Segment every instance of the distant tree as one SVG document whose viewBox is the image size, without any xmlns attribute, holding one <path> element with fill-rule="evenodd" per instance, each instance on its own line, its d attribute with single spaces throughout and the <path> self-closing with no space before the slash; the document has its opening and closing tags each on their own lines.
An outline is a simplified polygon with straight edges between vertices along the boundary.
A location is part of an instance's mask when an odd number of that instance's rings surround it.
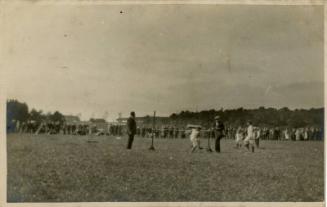
<svg viewBox="0 0 327 207">
<path fill-rule="evenodd" d="M 92 122 L 96 123 L 94 122 L 99 123 L 106 123 L 106 120 L 102 118 L 90 118 L 90 120 L 88 121 Z"/>
<path fill-rule="evenodd" d="M 7 101 L 7 120 L 18 120 L 22 122 L 27 120 L 29 116 L 28 110 L 28 106 L 26 103 L 22 103 L 16 100 L 11 100 Z"/>
<path fill-rule="evenodd" d="M 291 110 L 286 107 L 280 109 L 259 107 L 258 109 L 247 109 L 241 108 L 235 109 L 221 110 L 223 109 L 217 110 L 212 109 L 208 111 L 193 112 L 189 111 L 182 111 L 179 113 L 174 113 L 169 117 L 174 120 L 178 120 L 178 124 L 185 125 L 188 123 L 201 123 L 206 126 L 210 126 L 210 123 L 212 123 L 215 116 L 217 115 L 221 116 L 222 120 L 226 122 L 226 124 L 234 126 L 244 125 L 247 121 L 251 120 L 254 125 L 261 126 L 276 127 L 274 126 L 282 127 L 286 126 L 295 127 L 315 126 L 319 127 L 323 127 L 324 119 L 324 108 L 319 108 L 317 109 L 313 108 L 308 110 L 300 109 Z"/>
<path fill-rule="evenodd" d="M 54 113 L 49 115 L 49 119 L 50 121 L 63 123 L 65 119 L 64 118 L 64 117 L 60 112 L 56 111 Z"/>
<path fill-rule="evenodd" d="M 8 100 L 7 103 L 7 126 L 7 132 L 10 132 L 14 130 L 14 125 L 15 127 L 14 121 L 24 122 L 27 121 L 27 120 L 29 116 L 28 110 L 28 106 L 26 103 L 22 103 L 16 100 Z"/>
<path fill-rule="evenodd" d="M 45 115 L 42 114 L 42 110 L 38 111 L 36 109 L 32 109 L 29 114 L 29 119 L 36 121 L 38 123 L 43 122 L 41 121 L 45 119 Z"/>
<path fill-rule="evenodd" d="M 175 119 L 177 118 L 177 114 L 175 113 L 174 113 L 170 115 L 170 118 Z"/>
<path fill-rule="evenodd" d="M 259 111 L 264 111 L 265 109 L 265 107 L 261 106 L 259 107 Z"/>
<path fill-rule="evenodd" d="M 152 121 L 151 117 L 148 115 L 147 114 L 144 118 L 144 124 L 147 124 L 148 125 L 152 123 L 151 121 Z"/>
</svg>

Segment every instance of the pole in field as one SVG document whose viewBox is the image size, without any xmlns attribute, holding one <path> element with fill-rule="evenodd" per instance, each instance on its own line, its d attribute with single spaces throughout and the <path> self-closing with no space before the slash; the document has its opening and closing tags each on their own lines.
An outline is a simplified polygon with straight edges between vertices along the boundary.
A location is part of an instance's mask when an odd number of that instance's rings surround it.
<svg viewBox="0 0 327 207">
<path fill-rule="evenodd" d="M 211 145 L 210 146 L 210 141 L 212 134 L 211 130 L 209 130 L 208 143 L 207 151 L 210 152 L 212 152 Z"/>
<path fill-rule="evenodd" d="M 151 139 L 152 137 L 151 146 L 149 149 L 150 150 L 155 150 L 154 146 L 154 142 L 155 128 L 155 123 L 156 111 L 154 111 L 153 120 L 153 127 L 152 134 Z"/>
</svg>

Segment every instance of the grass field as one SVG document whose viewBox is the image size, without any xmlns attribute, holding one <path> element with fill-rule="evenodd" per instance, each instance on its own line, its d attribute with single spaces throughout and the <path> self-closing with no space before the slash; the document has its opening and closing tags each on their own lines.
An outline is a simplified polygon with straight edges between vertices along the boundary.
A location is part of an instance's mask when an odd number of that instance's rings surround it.
<svg viewBox="0 0 327 207">
<path fill-rule="evenodd" d="M 7 138 L 8 167 L 7 188 L 7 196 L 8 202 L 65 202 L 108 201 L 323 201 L 324 187 L 324 149 L 323 142 L 291 142 L 261 141 L 262 148 L 253 153 L 248 152 L 244 149 L 234 149 L 234 142 L 230 140 L 222 140 L 222 154 L 209 153 L 204 150 L 191 154 L 189 139 L 159 139 L 155 140 L 156 151 L 149 151 L 150 139 L 136 137 L 131 151 L 125 150 L 126 138 L 117 139 L 113 137 L 104 136 L 100 137 L 59 135 L 26 135 L 10 134 Z M 202 146 L 207 146 L 204 140 Z"/>
</svg>

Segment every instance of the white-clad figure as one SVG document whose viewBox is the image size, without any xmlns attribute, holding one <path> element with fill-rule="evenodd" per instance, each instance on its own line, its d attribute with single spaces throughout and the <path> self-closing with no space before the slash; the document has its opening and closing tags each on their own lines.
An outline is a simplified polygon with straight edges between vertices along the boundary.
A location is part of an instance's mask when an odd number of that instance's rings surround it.
<svg viewBox="0 0 327 207">
<path fill-rule="evenodd" d="M 290 134 L 288 129 L 287 127 L 284 131 L 284 134 L 285 140 L 289 140 L 290 138 Z"/>
<path fill-rule="evenodd" d="M 295 132 L 296 141 L 299 141 L 301 138 L 301 132 L 299 128 L 297 128 Z"/>
<path fill-rule="evenodd" d="M 242 146 L 242 142 L 244 138 L 244 134 L 242 128 L 239 126 L 236 132 L 235 136 L 236 140 L 235 138 L 236 144 L 236 148 L 240 148 Z"/>
<path fill-rule="evenodd" d="M 200 127 L 196 127 L 198 128 L 193 128 L 190 135 L 190 139 L 192 143 L 192 152 L 194 152 L 197 148 L 200 149 L 201 149 L 200 146 Z"/>
<path fill-rule="evenodd" d="M 254 127 L 253 127 L 251 122 L 250 121 L 246 124 L 248 124 L 247 131 L 247 135 L 244 141 L 244 143 L 247 149 L 250 150 L 249 146 L 251 145 L 251 151 L 254 152 L 254 142 L 255 138 L 254 131 Z"/>
<path fill-rule="evenodd" d="M 308 128 L 305 128 L 303 132 L 303 138 L 306 142 L 309 138 L 308 131 Z"/>
</svg>

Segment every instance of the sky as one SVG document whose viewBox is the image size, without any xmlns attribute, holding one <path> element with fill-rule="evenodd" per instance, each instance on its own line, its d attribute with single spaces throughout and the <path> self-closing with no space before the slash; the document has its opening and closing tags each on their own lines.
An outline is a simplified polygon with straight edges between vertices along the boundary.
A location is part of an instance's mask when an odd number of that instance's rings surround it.
<svg viewBox="0 0 327 207">
<path fill-rule="evenodd" d="M 158 115 L 165 116 L 185 110 L 197 111 L 211 109 L 256 108 L 261 106 L 268 107 L 310 108 L 324 106 L 323 33 L 323 6 L 315 6 L 193 5 L 35 5 L 18 5 L 5 8 L 3 30 L 4 44 L 3 51 L 7 98 L 26 102 L 31 108 L 42 109 L 44 112 L 58 110 L 64 114 L 81 114 L 82 119 L 97 118 L 116 119 L 119 113 L 127 117 L 132 109 L 139 116 L 152 114 L 155 109 Z"/>
</svg>

